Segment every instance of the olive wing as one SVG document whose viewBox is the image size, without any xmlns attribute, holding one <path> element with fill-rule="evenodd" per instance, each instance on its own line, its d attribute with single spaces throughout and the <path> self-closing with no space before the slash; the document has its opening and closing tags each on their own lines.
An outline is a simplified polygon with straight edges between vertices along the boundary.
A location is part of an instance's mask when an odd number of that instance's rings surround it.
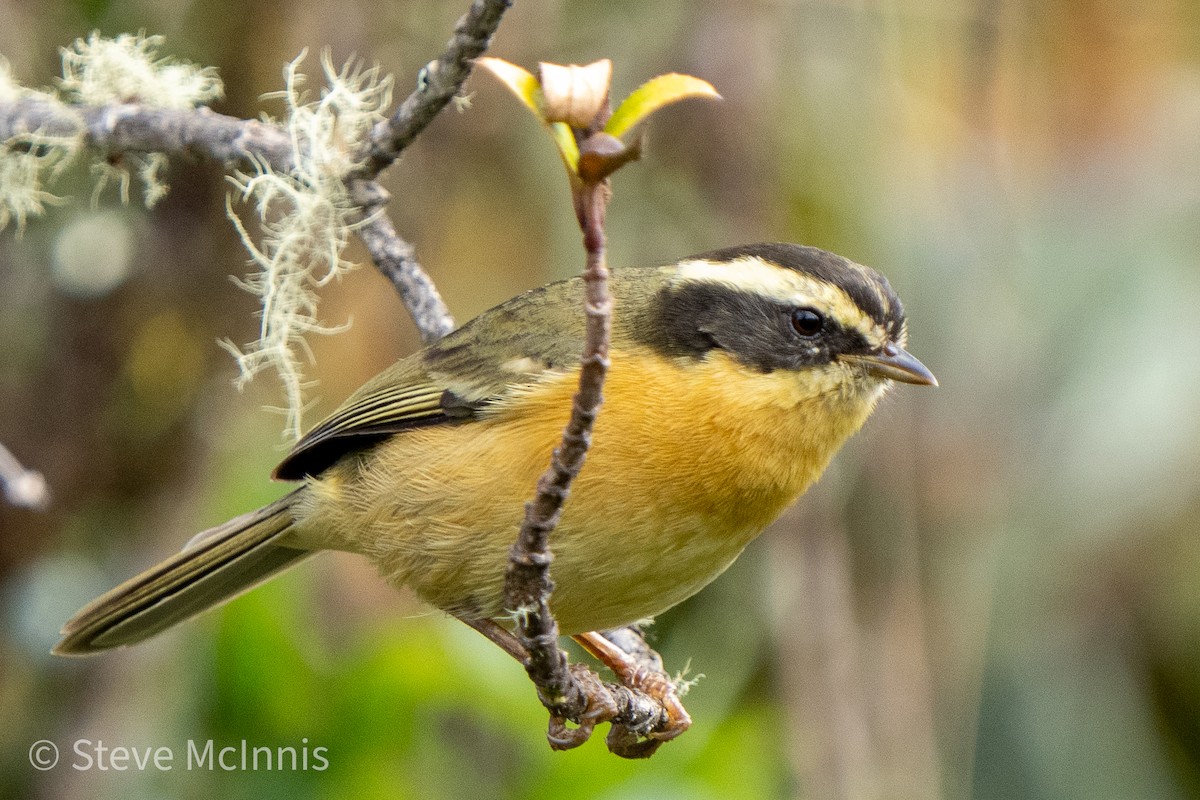
<svg viewBox="0 0 1200 800">
<path fill-rule="evenodd" d="M 273 473 L 276 479 L 295 480 L 320 473 L 347 454 L 364 449 L 411 428 L 440 424 L 463 424 L 476 418 L 481 410 L 517 389 L 543 379 L 549 373 L 562 373 L 577 367 L 583 343 L 582 286 L 578 277 L 528 292 L 482 314 L 453 333 L 389 367 L 358 390 L 345 403 L 301 438 Z"/>
</svg>

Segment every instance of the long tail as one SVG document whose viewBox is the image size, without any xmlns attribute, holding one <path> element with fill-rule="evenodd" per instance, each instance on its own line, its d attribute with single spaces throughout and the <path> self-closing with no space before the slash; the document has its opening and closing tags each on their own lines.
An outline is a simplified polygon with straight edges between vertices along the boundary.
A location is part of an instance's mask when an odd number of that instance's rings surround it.
<svg viewBox="0 0 1200 800">
<path fill-rule="evenodd" d="M 269 505 L 197 535 L 185 547 L 183 551 L 104 594 L 79 611 L 62 629 L 63 638 L 52 651 L 59 655 L 82 656 L 138 642 L 240 594 L 311 555 L 313 551 L 288 547 L 277 543 L 293 523 L 291 508 L 299 489 Z"/>
</svg>

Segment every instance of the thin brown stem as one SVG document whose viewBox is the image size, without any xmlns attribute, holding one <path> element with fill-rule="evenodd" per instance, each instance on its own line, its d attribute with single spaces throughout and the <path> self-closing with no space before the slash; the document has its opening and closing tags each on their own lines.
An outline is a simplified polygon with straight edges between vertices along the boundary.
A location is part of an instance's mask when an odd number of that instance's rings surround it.
<svg viewBox="0 0 1200 800">
<path fill-rule="evenodd" d="M 528 657 L 528 652 L 518 639 L 509 631 L 494 620 L 454 614 L 457 619 L 480 633 L 519 662 L 524 663 Z"/>
<path fill-rule="evenodd" d="M 581 469 L 591 440 L 591 430 L 602 400 L 602 387 L 607 373 L 612 304 L 608 289 L 604 226 L 607 186 L 602 182 L 581 187 L 575 202 L 586 250 L 585 289 L 586 335 L 578 387 L 561 444 L 552 455 L 551 464 L 539 480 L 535 498 L 526 505 L 526 512 L 517 540 L 511 549 L 505 589 L 506 606 L 517 613 L 517 634 L 530 654 L 525 666 L 547 707 L 558 717 L 578 718 L 586 705 L 580 688 L 568 668 L 566 656 L 558 647 L 558 626 L 548 606 L 554 587 L 549 571 L 553 557 L 548 544 L 550 534 L 557 525 L 570 485 Z"/>
</svg>

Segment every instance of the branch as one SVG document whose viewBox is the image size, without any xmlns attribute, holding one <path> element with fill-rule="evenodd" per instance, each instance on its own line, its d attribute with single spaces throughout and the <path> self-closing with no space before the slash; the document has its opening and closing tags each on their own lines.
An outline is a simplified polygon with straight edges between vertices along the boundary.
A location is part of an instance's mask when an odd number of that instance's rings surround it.
<svg viewBox="0 0 1200 800">
<path fill-rule="evenodd" d="M 469 10 L 456 24 L 455 30 L 442 55 L 425 66 L 418 77 L 418 86 L 401 104 L 391 118 L 377 125 L 372 134 L 368 155 L 362 166 L 362 177 L 373 178 L 391 164 L 452 98 L 460 92 L 473 67 L 472 61 L 486 51 L 505 11 L 511 6 L 512 0 L 474 0 Z"/>
<path fill-rule="evenodd" d="M 70 106 L 48 100 L 23 98 L 11 103 L 0 103 L 0 142 L 32 134 L 68 139 L 81 137 L 83 144 L 108 153 L 137 152 L 159 152 L 197 156 L 217 161 L 228 167 L 250 167 L 261 162 L 284 174 L 293 168 L 292 140 L 282 128 L 273 124 L 227 116 L 203 107 L 191 110 L 170 110 L 131 104 L 91 107 Z M 350 185 L 353 200 L 362 208 L 356 228 L 378 269 L 392 281 L 426 342 L 434 340 L 454 329 L 454 321 L 430 278 L 415 259 L 412 246 L 400 237 L 382 210 L 389 195 L 376 181 L 357 179 Z"/>
<path fill-rule="evenodd" d="M 570 664 L 558 645 L 558 626 L 549 606 L 553 591 L 549 537 L 557 525 L 570 487 L 583 466 L 609 366 L 612 309 L 606 261 L 605 214 L 611 196 L 608 175 L 640 156 L 641 135 L 637 126 L 659 108 L 685 97 L 716 93 L 709 84 L 687 76 L 669 75 L 649 80 L 613 111 L 610 104 L 611 62 L 605 59 L 582 67 L 541 63 L 538 77 L 510 63 L 489 57 L 480 62 L 527 106 L 552 135 L 568 175 L 586 254 L 584 273 L 586 326 L 578 388 L 560 446 L 552 453 L 550 466 L 540 477 L 534 499 L 525 506 L 525 518 L 510 552 L 505 584 L 505 607 L 515 614 L 518 644 L 528 654 L 523 663 L 551 717 L 548 737 L 553 748 L 562 749 L 578 746 L 589 738 L 597 721 L 613 723 L 607 742 L 611 753 L 631 758 L 648 757 L 664 742 L 683 733 L 692 722 L 660 660 L 635 629 L 620 629 L 607 636 L 592 631 L 573 635 L 580 644 L 614 671 L 621 683 L 622 695 L 616 698 L 590 669 Z M 632 713 L 621 701 L 636 702 L 636 713 Z M 633 131 L 630 143 L 618 138 Z M 576 722 L 578 729 L 567 728 L 566 721 Z"/>
<path fill-rule="evenodd" d="M 201 156 L 232 166 L 249 166 L 255 161 L 265 162 L 278 171 L 289 172 L 293 165 L 291 139 L 278 126 L 254 120 L 246 120 L 216 113 L 205 107 L 186 110 L 164 109 L 132 104 L 89 107 L 67 105 L 53 101 L 27 97 L 10 103 L 0 103 L 0 142 L 31 134 L 67 138 L 82 137 L 83 144 L 108 152 L 157 152 Z"/>
<path fill-rule="evenodd" d="M 41 473 L 25 468 L 7 448 L 0 444 L 0 488 L 8 502 L 15 506 L 37 510 L 43 510 L 49 505 L 50 496 L 46 482 Z"/>
<path fill-rule="evenodd" d="M 381 213 L 389 195 L 374 179 L 384 169 L 394 162 L 402 152 L 462 88 L 473 69 L 473 59 L 485 52 L 505 12 L 513 0 L 474 0 L 468 12 L 460 18 L 445 51 L 421 70 L 417 87 L 401 104 L 391 118 L 375 126 L 358 172 L 348 178 L 349 191 L 362 210 L 359 232 L 375 264 L 393 283 L 406 305 L 426 344 L 436 340 L 455 329 L 454 320 L 432 281 L 415 260 L 412 246 L 396 235 L 392 223 Z"/>
<path fill-rule="evenodd" d="M 414 248 L 397 234 L 391 221 L 382 209 L 389 199 L 389 193 L 375 180 L 355 179 L 350 185 L 351 197 L 361 210 L 355 229 L 370 254 L 375 265 L 394 285 L 426 344 L 433 342 L 455 329 L 455 322 L 433 281 L 415 259 Z"/>
</svg>

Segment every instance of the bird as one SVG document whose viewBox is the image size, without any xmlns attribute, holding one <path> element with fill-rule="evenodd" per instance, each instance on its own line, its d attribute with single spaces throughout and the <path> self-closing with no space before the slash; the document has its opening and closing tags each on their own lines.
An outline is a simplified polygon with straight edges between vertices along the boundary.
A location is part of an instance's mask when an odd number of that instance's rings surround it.
<svg viewBox="0 0 1200 800">
<path fill-rule="evenodd" d="M 885 277 L 872 269 L 821 249 L 786 242 L 726 247 L 660 266 L 615 268 L 609 280 L 614 304 L 609 369 L 588 455 L 550 540 L 555 588 L 549 604 L 563 634 L 582 636 L 651 618 L 687 599 L 721 574 L 760 533 L 813 484 L 895 383 L 937 386 L 933 373 L 906 350 L 908 328 L 903 306 Z M 138 642 L 221 603 L 326 549 L 366 556 L 390 584 L 412 589 L 424 602 L 474 625 L 511 626 L 513 610 L 503 606 L 506 565 L 527 501 L 563 432 L 577 385 L 585 333 L 582 278 L 576 276 L 514 297 L 377 374 L 297 442 L 272 475 L 299 485 L 276 501 L 197 535 L 178 553 L 98 598 L 65 623 L 55 654 L 86 655 Z"/>
</svg>

